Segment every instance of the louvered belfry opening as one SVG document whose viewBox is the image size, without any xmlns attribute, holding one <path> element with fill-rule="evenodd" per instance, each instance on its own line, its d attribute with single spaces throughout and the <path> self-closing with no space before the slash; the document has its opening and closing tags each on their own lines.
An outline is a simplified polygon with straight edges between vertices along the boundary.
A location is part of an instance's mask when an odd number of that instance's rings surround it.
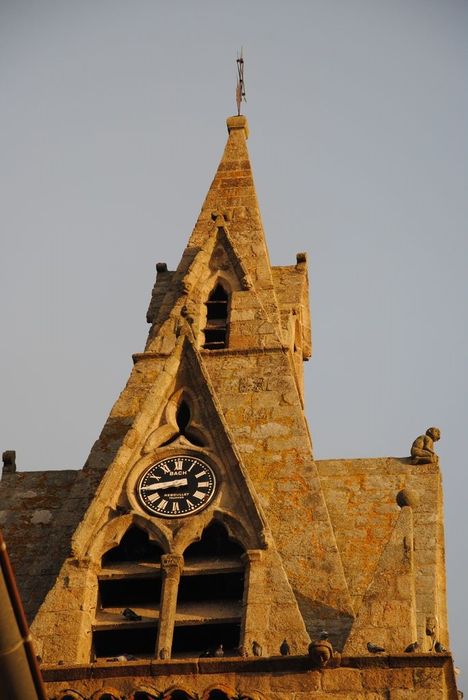
<svg viewBox="0 0 468 700">
<path fill-rule="evenodd" d="M 205 304 L 207 308 L 206 321 L 206 326 L 204 330 L 205 341 L 203 347 L 212 350 L 225 348 L 227 344 L 228 318 L 228 311 L 229 295 L 222 285 L 218 283 L 209 296 L 208 300 Z"/>
<path fill-rule="evenodd" d="M 94 653 L 97 658 L 118 656 L 128 654 L 144 657 L 153 657 L 155 652 L 162 585 L 160 558 L 164 551 L 156 544 L 150 541 L 147 533 L 134 525 L 127 530 L 119 544 L 104 554 L 98 579 L 98 602 L 95 622 L 93 626 L 93 641 Z"/>
<path fill-rule="evenodd" d="M 225 655 L 237 655 L 240 641 L 240 631 L 244 585 L 244 565 L 241 557 L 244 551 L 239 545 L 230 539 L 224 526 L 216 520 L 205 529 L 200 540 L 189 546 L 184 553 L 184 568 L 180 577 L 172 651 L 172 657 L 197 657 L 203 655 L 213 655 L 215 650 L 222 644 Z"/>
</svg>

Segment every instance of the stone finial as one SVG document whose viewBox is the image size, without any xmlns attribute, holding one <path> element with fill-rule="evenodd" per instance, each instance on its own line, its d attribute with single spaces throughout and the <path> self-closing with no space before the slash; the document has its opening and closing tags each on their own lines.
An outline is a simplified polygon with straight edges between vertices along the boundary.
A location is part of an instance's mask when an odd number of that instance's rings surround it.
<svg viewBox="0 0 468 700">
<path fill-rule="evenodd" d="M 296 254 L 296 263 L 299 264 L 305 264 L 307 261 L 307 253 L 305 252 L 300 252 Z"/>
<path fill-rule="evenodd" d="M 414 441 L 411 447 L 411 457 L 414 464 L 424 464 L 437 463 L 438 457 L 434 450 L 434 443 L 440 439 L 440 430 L 436 427 L 431 427 L 426 430 L 425 435 L 418 436 Z"/>
<path fill-rule="evenodd" d="M 243 130 L 245 138 L 247 139 L 249 135 L 249 130 L 247 118 L 243 115 L 239 115 L 237 116 L 233 116 L 229 117 L 226 121 L 228 131 L 229 135 L 232 131 L 239 130 Z"/>
<path fill-rule="evenodd" d="M 413 490 L 404 488 L 397 493 L 396 500 L 397 503 L 400 508 L 407 506 L 414 508 L 419 504 L 419 494 Z"/>
<path fill-rule="evenodd" d="M 2 474 L 11 474 L 16 472 L 16 451 L 12 450 L 8 450 L 3 452 L 2 456 L 3 464 L 3 469 Z"/>
<path fill-rule="evenodd" d="M 157 262 L 156 265 L 156 269 L 158 273 L 163 273 L 167 272 L 168 268 L 167 267 L 167 263 L 163 262 Z"/>
</svg>

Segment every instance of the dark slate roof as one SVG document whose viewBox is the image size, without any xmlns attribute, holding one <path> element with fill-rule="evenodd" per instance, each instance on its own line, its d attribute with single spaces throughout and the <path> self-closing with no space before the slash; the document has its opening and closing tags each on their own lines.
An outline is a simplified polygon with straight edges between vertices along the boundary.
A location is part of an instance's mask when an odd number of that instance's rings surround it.
<svg viewBox="0 0 468 700">
<path fill-rule="evenodd" d="M 0 523 L 14 571 L 28 621 L 31 623 L 46 594 L 51 587 L 65 558 L 69 552 L 71 536 L 84 510 L 76 503 L 72 502 L 75 507 L 71 505 L 69 497 L 82 472 L 74 470 L 61 470 L 59 471 L 42 471 L 4 474 L 0 483 Z"/>
</svg>

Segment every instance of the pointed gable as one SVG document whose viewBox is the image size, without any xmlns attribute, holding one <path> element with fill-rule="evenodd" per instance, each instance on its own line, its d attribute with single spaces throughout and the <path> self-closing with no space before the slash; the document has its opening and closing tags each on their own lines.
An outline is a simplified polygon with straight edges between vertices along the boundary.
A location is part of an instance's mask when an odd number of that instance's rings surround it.
<svg viewBox="0 0 468 700">
<path fill-rule="evenodd" d="M 109 569 L 100 569 L 104 553 L 117 547 L 130 526 L 138 526 L 165 551 L 181 557 L 188 546 L 201 535 L 213 519 L 222 523 L 230 535 L 242 544 L 248 558 L 247 587 L 244 595 L 247 611 L 242 621 L 244 641 L 260 640 L 265 650 L 278 648 L 288 627 L 294 648 L 304 650 L 309 638 L 294 594 L 265 517 L 256 491 L 233 440 L 200 355 L 187 335 L 181 335 L 174 351 L 165 361 L 157 378 L 141 406 L 129 435 L 105 473 L 72 540 L 73 558 L 91 563 L 74 572 L 72 559 L 65 559 L 57 579 L 34 623 L 33 630 L 39 635 L 47 620 L 54 620 L 54 634 L 42 636 L 42 652 L 47 659 L 57 653 L 56 640 L 58 631 L 69 640 L 69 659 L 74 659 L 80 651 L 73 630 L 79 619 L 82 630 L 88 624 L 94 629 L 95 649 L 106 648 L 104 634 L 113 625 L 117 628 L 121 620 L 117 608 L 104 604 L 109 586 L 102 584 L 112 575 Z M 141 476 L 150 465 L 173 454 L 184 454 L 208 460 L 215 470 L 219 487 L 211 504 L 199 514 L 176 521 L 166 521 L 143 514 L 134 490 Z M 137 614 L 149 623 L 163 616 L 163 607 L 147 607 L 137 608 Z M 131 586 L 132 576 L 141 575 L 133 564 L 132 571 L 120 566 L 115 573 L 122 577 L 127 573 L 127 588 Z M 66 617 L 54 612 L 58 595 L 68 598 Z M 181 420 L 177 413 L 183 399 L 190 404 L 189 415 Z M 255 627 L 259 618 L 271 619 L 271 624 L 261 630 Z M 87 589 L 86 604 L 76 594 L 76 588 Z M 96 606 L 97 586 L 103 611 Z M 71 578 L 76 582 L 72 590 L 65 583 Z M 81 644 L 81 653 L 89 653 L 89 645 L 85 650 Z M 230 615 L 236 617 L 231 604 Z M 205 614 L 209 616 L 209 608 L 205 606 Z M 159 570 L 155 564 L 155 577 Z M 180 616 L 182 627 L 185 618 Z"/>
</svg>

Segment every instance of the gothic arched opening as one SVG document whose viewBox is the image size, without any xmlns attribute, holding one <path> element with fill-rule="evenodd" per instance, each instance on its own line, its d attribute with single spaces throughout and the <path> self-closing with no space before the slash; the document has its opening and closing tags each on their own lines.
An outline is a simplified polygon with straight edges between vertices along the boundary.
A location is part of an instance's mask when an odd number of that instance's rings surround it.
<svg viewBox="0 0 468 700">
<path fill-rule="evenodd" d="M 173 691 L 168 694 L 169 695 L 164 694 L 163 699 L 164 700 L 193 700 L 193 696 L 192 696 L 188 693 L 186 691 L 180 690 L 173 690 Z"/>
<path fill-rule="evenodd" d="M 205 340 L 203 347 L 206 349 L 220 349 L 226 347 L 227 343 L 228 317 L 228 313 L 229 297 L 228 293 L 221 283 L 218 283 L 213 290 L 205 303 L 206 309 L 206 325 L 204 331 Z"/>
<path fill-rule="evenodd" d="M 148 533 L 133 524 L 125 533 L 118 546 L 111 549 L 103 555 L 101 570 L 98 577 L 98 596 L 95 623 L 93 627 L 93 644 L 94 654 L 97 658 L 130 655 L 154 657 L 156 642 L 162 585 L 160 560 L 163 551 L 160 546 L 150 541 Z"/>
<path fill-rule="evenodd" d="M 243 548 L 231 539 L 229 537 L 226 529 L 224 525 L 218 521 L 213 521 L 205 529 L 200 540 L 193 543 L 185 550 L 184 555 L 185 562 L 191 559 L 203 558 L 206 557 L 220 559 L 232 559 L 239 558 L 244 552 Z"/>
<path fill-rule="evenodd" d="M 240 630 L 244 589 L 244 565 L 241 557 L 244 550 L 229 538 L 227 531 L 222 523 L 214 521 L 203 531 L 201 539 L 187 547 L 184 554 L 184 567 L 179 582 L 176 618 L 173 641 L 172 656 L 196 657 L 201 656 L 212 656 L 221 645 L 226 656 L 237 655 L 240 642 Z"/>
<path fill-rule="evenodd" d="M 159 562 L 163 551 L 158 545 L 150 541 L 148 533 L 136 526 L 131 526 L 125 533 L 118 546 L 111 549 L 104 554 L 102 558 L 102 565 L 104 566 L 121 562 Z"/>
</svg>

